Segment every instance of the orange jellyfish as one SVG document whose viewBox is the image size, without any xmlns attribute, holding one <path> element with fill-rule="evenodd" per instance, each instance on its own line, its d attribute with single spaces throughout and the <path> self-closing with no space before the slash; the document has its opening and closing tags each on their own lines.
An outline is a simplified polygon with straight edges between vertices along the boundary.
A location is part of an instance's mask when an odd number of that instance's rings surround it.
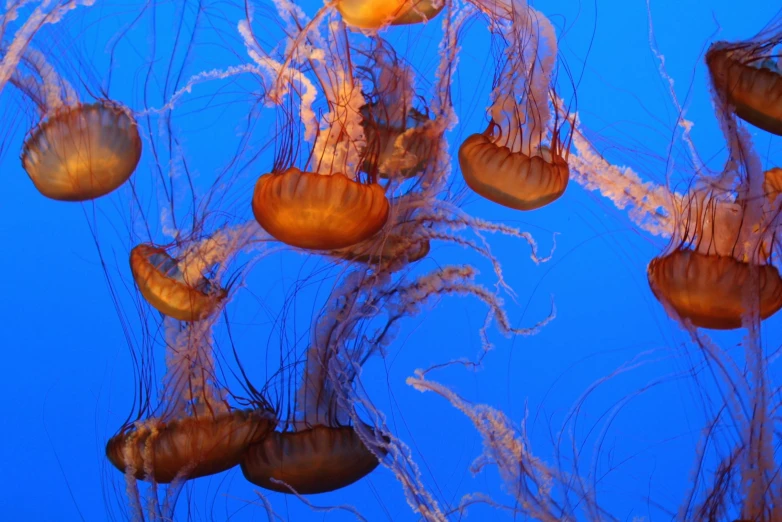
<svg viewBox="0 0 782 522">
<path fill-rule="evenodd" d="M 333 387 L 346 384 L 331 384 L 327 375 L 312 377 L 316 373 L 326 374 L 329 370 L 322 367 L 309 356 L 303 385 L 298 397 L 296 407 L 299 418 L 285 423 L 283 430 L 273 432 L 258 443 L 250 446 L 242 459 L 241 467 L 245 477 L 252 483 L 267 489 L 285 493 L 314 494 L 328 492 L 345 487 L 365 477 L 379 465 L 378 456 L 364 444 L 359 435 L 359 429 L 372 438 L 376 436 L 372 428 L 364 423 L 359 427 L 351 424 L 348 416 L 338 405 Z M 311 364 L 318 364 L 318 370 L 311 370 Z M 320 352 L 311 348 L 310 353 Z"/>
<path fill-rule="evenodd" d="M 442 137 L 434 121 L 425 112 L 412 107 L 417 97 L 414 89 L 412 68 L 400 61 L 391 47 L 376 37 L 376 44 L 371 51 L 369 64 L 362 69 L 368 72 L 367 83 L 372 84 L 369 97 L 371 102 L 361 107 L 362 123 L 366 140 L 362 170 L 369 174 L 377 174 L 381 179 L 397 178 L 406 179 L 420 173 L 435 154 L 438 142 Z"/>
<path fill-rule="evenodd" d="M 706 60 L 717 96 L 733 108 L 737 116 L 756 127 L 777 135 L 782 135 L 782 73 L 779 68 L 778 55 L 774 50 L 782 41 L 782 34 L 778 33 L 770 36 L 763 35 L 752 41 L 734 44 L 723 42 L 718 42 L 712 45 L 706 55 Z"/>
<path fill-rule="evenodd" d="M 294 416 L 285 422 L 281 431 L 276 431 L 257 444 L 250 446 L 241 463 L 243 473 L 249 481 L 264 488 L 285 493 L 312 494 L 328 492 L 350 485 L 371 473 L 379 465 L 379 456 L 385 455 L 382 438 L 368 425 L 358 420 L 347 401 L 344 388 L 352 386 L 356 374 L 355 367 L 361 363 L 356 355 L 360 350 L 353 351 L 350 332 L 356 326 L 356 316 L 351 314 L 356 294 L 339 296 L 335 301 L 338 310 L 326 312 L 318 319 L 312 347 L 307 351 L 306 362 L 300 386 L 292 400 Z M 363 440 L 371 440 L 373 449 L 368 447 Z"/>
<path fill-rule="evenodd" d="M 753 212 L 754 202 L 730 197 L 722 192 L 707 189 L 694 191 L 688 196 L 674 203 L 680 222 L 669 251 L 651 261 L 648 267 L 648 280 L 654 294 L 674 316 L 691 321 L 694 326 L 715 329 L 733 329 L 741 327 L 743 319 L 754 309 L 762 320 L 782 309 L 782 277 L 776 267 L 771 264 L 772 254 L 776 248 L 775 239 L 776 229 L 779 225 L 779 202 L 772 212 Z M 760 202 L 759 207 L 774 203 L 770 197 Z"/>
<path fill-rule="evenodd" d="M 221 472 L 236 466 L 249 445 L 263 439 L 276 426 L 275 414 L 260 396 L 242 402 L 254 405 L 249 409 L 237 409 L 229 403 L 227 390 L 219 385 L 211 345 L 211 325 L 204 322 L 190 323 L 184 330 L 169 318 L 165 324 L 167 351 L 166 357 L 167 369 L 163 382 L 163 392 L 159 408 L 151 412 L 148 400 L 135 420 L 128 422 L 107 443 L 106 454 L 111 463 L 130 478 L 158 483 L 168 483 L 187 480 Z"/>
<path fill-rule="evenodd" d="M 129 109 L 109 100 L 101 100 L 92 104 L 81 104 L 62 107 L 47 113 L 44 118 L 30 133 L 25 141 L 22 156 L 23 167 L 40 193 L 55 200 L 68 201 L 83 201 L 97 198 L 113 191 L 127 181 L 137 166 L 141 153 L 141 142 L 136 123 Z"/>
<path fill-rule="evenodd" d="M 165 248 L 151 244 L 140 244 L 131 250 L 130 265 L 134 279 L 142 295 L 148 303 L 164 315 L 183 321 L 199 321 L 207 318 L 219 310 L 230 291 L 211 282 L 204 274 L 223 264 L 255 239 L 258 229 L 257 225 L 253 220 L 245 224 L 235 227 L 226 227 L 204 239 L 178 245 L 181 249 L 179 258 L 174 258 L 168 254 Z"/>
<path fill-rule="evenodd" d="M 363 443 L 352 426 L 330 426 L 318 424 L 311 427 L 305 427 L 296 431 L 274 432 L 257 444 L 250 446 L 241 464 L 244 475 L 251 482 L 266 489 L 291 494 L 291 488 L 300 494 L 312 494 L 323 493 L 346 487 L 371 473 L 380 464 L 377 458 Z M 371 427 L 364 425 L 363 429 L 371 431 Z"/>
<path fill-rule="evenodd" d="M 111 463 L 119 470 L 126 473 L 130 470 L 136 479 L 153 481 L 157 483 L 169 483 L 177 479 L 186 480 L 219 473 L 237 465 L 249 444 L 260 441 L 275 425 L 273 414 L 258 410 L 240 410 L 226 411 L 216 414 L 205 409 L 185 418 L 166 421 L 158 419 L 142 421 L 139 426 L 125 427 L 107 443 L 106 454 Z"/>
<path fill-rule="evenodd" d="M 198 274 L 196 282 L 190 282 L 177 264 L 177 260 L 168 255 L 164 248 L 149 244 L 140 244 L 131 251 L 130 264 L 134 279 L 142 295 L 152 306 L 165 315 L 183 321 L 196 321 L 204 319 L 212 314 L 228 294 L 227 290 L 212 285 L 206 278 Z"/>
<path fill-rule="evenodd" d="M 314 87 L 302 71 L 283 70 L 274 78 L 275 84 L 286 84 L 295 81 L 305 83 L 300 108 L 306 137 L 315 140 L 307 168 L 302 170 L 289 164 L 259 178 L 252 197 L 253 214 L 261 227 L 278 240 L 295 247 L 314 250 L 330 250 L 344 248 L 369 238 L 382 228 L 388 217 L 389 203 L 382 188 L 370 174 L 364 181 L 359 176 L 360 159 L 364 143 L 360 109 L 365 103 L 358 80 L 354 77 L 346 27 L 340 22 L 334 22 L 320 41 L 325 42 L 322 52 L 310 52 L 306 63 L 314 72 L 328 102 L 328 108 L 318 126 L 311 104 L 315 97 Z M 289 162 L 291 155 L 284 144 L 279 144 L 283 159 L 274 163 Z"/>
<path fill-rule="evenodd" d="M 483 10 L 487 11 L 501 31 L 501 37 L 506 44 L 505 61 L 496 73 L 489 124 L 485 132 L 468 136 L 460 147 L 458 156 L 463 177 L 469 187 L 485 198 L 507 207 L 520 210 L 533 210 L 546 205 L 559 198 L 565 191 L 569 178 L 567 155 L 568 145 L 561 140 L 558 117 L 550 130 L 551 111 L 550 104 L 551 96 L 549 87 L 557 54 L 557 42 L 553 27 L 544 15 L 526 6 L 513 5 L 501 10 L 501 2 L 480 2 Z M 550 138 L 550 147 L 542 144 L 546 137 Z"/>
<path fill-rule="evenodd" d="M 382 227 L 388 217 L 388 201 L 381 186 L 374 183 L 366 184 L 352 179 L 340 172 L 326 174 L 304 171 L 291 167 L 283 172 L 266 174 L 260 177 L 253 192 L 252 207 L 256 219 L 263 229 L 280 241 L 295 247 L 316 250 L 327 250 L 347 247 L 370 237 Z"/>
<path fill-rule="evenodd" d="M 349 25 L 357 28 L 375 30 L 387 25 L 405 25 L 421 23 L 434 18 L 444 7 L 446 0 L 337 0 L 336 7 L 345 22 Z"/>
<path fill-rule="evenodd" d="M 21 157 L 23 167 L 39 192 L 49 198 L 62 201 L 84 201 L 97 198 L 112 192 L 127 181 L 134 171 L 140 159 L 142 147 L 137 124 L 129 109 L 111 100 L 104 99 L 88 104 L 80 102 L 69 83 L 57 75 L 40 52 L 27 48 L 20 63 L 32 72 L 32 76 L 13 74 L 9 80 L 35 103 L 41 115 L 41 120 L 28 134 L 25 140 Z"/>
</svg>

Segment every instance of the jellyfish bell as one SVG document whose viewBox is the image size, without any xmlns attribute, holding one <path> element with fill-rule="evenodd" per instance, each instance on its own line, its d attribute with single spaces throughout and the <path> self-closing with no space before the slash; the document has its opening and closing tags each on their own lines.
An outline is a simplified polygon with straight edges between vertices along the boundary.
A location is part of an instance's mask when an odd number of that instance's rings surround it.
<svg viewBox="0 0 782 522">
<path fill-rule="evenodd" d="M 731 329 L 740 328 L 747 310 L 743 303 L 743 295 L 747 285 L 751 283 L 752 271 L 756 269 L 759 288 L 759 313 L 761 319 L 766 319 L 782 308 L 782 278 L 776 268 L 770 265 L 753 266 L 730 257 L 707 255 L 688 250 L 677 250 L 665 256 L 656 258 L 648 265 L 648 277 L 650 285 L 656 297 L 670 305 L 680 317 L 690 320 L 695 326 L 713 329 Z"/>
<path fill-rule="evenodd" d="M 706 60 L 711 76 L 715 91 L 733 107 L 736 115 L 750 124 L 773 134 L 782 135 L 782 76 L 778 61 L 770 55 L 775 42 L 762 44 L 747 43 L 743 44 L 732 44 L 725 42 L 717 42 L 711 46 L 706 55 Z"/>
<path fill-rule="evenodd" d="M 142 146 L 136 122 L 129 110 L 121 105 L 108 100 L 101 100 L 96 103 L 62 107 L 47 115 L 29 134 L 25 141 L 21 158 L 23 167 L 36 187 L 44 196 L 61 201 L 86 201 L 106 195 L 125 183 L 133 173 L 140 159 Z"/>
<path fill-rule="evenodd" d="M 713 329 L 731 329 L 740 328 L 745 317 L 755 306 L 761 319 L 766 319 L 782 308 L 782 276 L 770 262 L 773 245 L 773 232 L 769 238 L 764 236 L 765 229 L 744 221 L 746 202 L 737 202 L 712 194 L 697 192 L 685 198 L 678 209 L 683 229 L 669 251 L 651 261 L 647 270 L 649 284 L 657 299 L 676 313 L 677 317 L 691 321 L 694 326 Z M 751 294 L 753 302 L 747 302 Z"/>
<path fill-rule="evenodd" d="M 267 489 L 284 493 L 292 493 L 291 488 L 298 494 L 318 494 L 336 490 L 354 483 L 371 473 L 379 464 L 378 458 L 366 447 L 353 427 L 347 426 L 337 426 L 315 425 L 298 431 L 282 432 L 275 431 L 260 442 L 249 447 L 242 460 L 241 467 L 245 477 L 252 483 Z M 363 429 L 371 431 L 371 427 L 364 425 Z"/>
<path fill-rule="evenodd" d="M 445 0 L 338 0 L 335 5 L 344 20 L 348 25 L 362 29 L 374 30 L 379 29 L 386 25 L 407 25 L 425 22 L 435 17 L 445 6 Z"/>
<path fill-rule="evenodd" d="M 253 194 L 252 205 L 254 216 L 263 229 L 280 241 L 295 247 L 316 250 L 332 250 L 348 247 L 367 239 L 380 230 L 386 222 L 389 211 L 389 204 L 382 187 L 374 183 L 363 183 L 351 179 L 340 173 L 326 175 L 303 171 L 293 167 L 283 172 L 265 174 L 259 178 Z"/>
<path fill-rule="evenodd" d="M 183 321 L 197 321 L 207 318 L 219 309 L 221 302 L 229 295 L 227 290 L 213 285 L 200 274 L 194 278 L 187 277 L 178 264 L 177 260 L 168 255 L 164 248 L 149 244 L 140 244 L 132 249 L 130 257 L 131 270 L 140 292 L 150 305 L 165 315 Z"/>
<path fill-rule="evenodd" d="M 523 210 L 532 210 L 540 208 L 556 200 L 565 192 L 569 179 L 569 166 L 555 142 L 553 148 L 541 147 L 533 153 L 528 154 L 522 151 L 514 152 L 506 145 L 498 144 L 489 129 L 484 133 L 471 135 L 460 146 L 458 154 L 462 174 L 467 185 L 478 194 L 489 200 L 512 209 Z"/>
<path fill-rule="evenodd" d="M 309 373 L 303 378 L 310 384 L 308 392 L 304 392 L 304 385 L 298 393 L 319 394 L 315 400 L 316 406 L 303 408 L 299 413 L 299 418 L 285 422 L 282 431 L 274 431 L 257 443 L 250 446 L 242 458 L 241 469 L 247 480 L 263 488 L 284 493 L 309 494 L 325 493 L 353 484 L 371 473 L 380 463 L 378 456 L 366 446 L 358 432 L 371 438 L 379 436 L 372 427 L 360 421 L 360 426 L 353 424 L 335 403 L 334 388 L 346 383 L 330 385 L 322 375 L 312 380 Z M 385 450 L 377 446 L 374 451 L 385 456 Z"/>
<path fill-rule="evenodd" d="M 276 422 L 274 413 L 261 410 L 234 410 L 216 414 L 204 410 L 200 415 L 180 418 L 168 422 L 158 419 L 149 419 L 124 428 L 107 443 L 106 454 L 111 463 L 121 472 L 126 473 L 130 470 L 136 479 L 153 481 L 157 483 L 169 483 L 175 480 L 186 480 L 220 473 L 238 465 L 249 445 L 257 443 L 273 430 Z"/>
</svg>

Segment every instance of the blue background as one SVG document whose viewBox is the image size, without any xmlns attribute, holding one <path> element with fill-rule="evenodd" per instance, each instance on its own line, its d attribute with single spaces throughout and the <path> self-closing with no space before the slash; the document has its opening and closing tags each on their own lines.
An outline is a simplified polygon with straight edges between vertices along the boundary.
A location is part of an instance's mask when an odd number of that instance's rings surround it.
<svg viewBox="0 0 782 522">
<path fill-rule="evenodd" d="M 144 344 L 141 319 L 157 324 L 157 316 L 140 310 L 127 265 L 128 250 L 140 240 L 166 241 L 159 219 L 162 196 L 156 168 L 172 166 L 180 190 L 184 182 L 183 156 L 199 190 L 214 189 L 215 174 L 233 158 L 241 158 L 218 205 L 225 212 L 210 223 L 248 219 L 252 184 L 270 165 L 274 112 L 257 106 L 258 82 L 245 76 L 196 86 L 175 111 L 179 147 L 171 164 L 165 150 L 156 159 L 147 146 L 150 139 L 161 141 L 156 121 L 145 132 L 145 153 L 134 176 L 135 203 L 129 185 L 94 204 L 65 204 L 39 196 L 16 159 L 25 132 L 36 120 L 28 104 L 8 85 L 0 98 L 3 145 L 0 237 L 3 241 L 0 317 L 4 374 L 0 387 L 5 402 L 0 449 L 0 520 L 54 521 L 122 519 L 124 482 L 104 456 L 104 445 L 129 414 L 135 388 L 130 350 Z M 536 336 L 508 339 L 492 331 L 495 346 L 478 372 L 455 367 L 432 375 L 472 402 L 493 405 L 519 423 L 528 407 L 528 428 L 533 452 L 552 463 L 554 440 L 574 405 L 581 399 L 578 425 L 569 424 L 579 444 L 583 473 L 596 466 L 598 501 L 618 519 L 671 520 L 687 489 L 705 409 L 688 370 L 698 365 L 687 335 L 667 317 L 646 286 L 645 266 L 667 243 L 638 230 L 607 200 L 572 183 L 565 195 L 552 205 L 531 213 L 512 212 L 465 192 L 464 211 L 531 232 L 545 254 L 557 240 L 553 260 L 536 266 L 529 259 L 529 248 L 520 241 L 492 235 L 491 245 L 518 297 L 505 303 L 515 327 L 530 326 L 547 316 L 553 295 L 558 317 Z M 713 114 L 703 55 L 710 41 L 748 39 L 776 14 L 771 2 L 655 1 L 651 3 L 601 0 L 592 3 L 556 0 L 535 4 L 557 26 L 561 56 L 577 86 L 577 107 L 583 124 L 610 160 L 632 167 L 646 179 L 662 183 L 672 161 L 676 183 L 693 175 L 685 147 L 674 138 L 677 114 L 650 47 L 649 16 L 677 96 L 695 125 L 692 134 L 701 157 L 716 172 L 725 158 L 724 142 Z M 188 2 L 186 36 L 175 41 L 177 9 L 171 5 L 97 4 L 77 9 L 57 25 L 44 27 L 33 41 L 87 101 L 86 89 L 99 86 L 131 108 L 159 107 L 177 76 L 249 62 L 235 29 L 242 11 L 220 3 L 199 8 Z M 443 509 L 453 508 L 464 494 L 483 491 L 502 503 L 514 505 L 492 467 L 473 477 L 468 468 L 482 450 L 482 441 L 467 419 L 439 396 L 420 393 L 404 384 L 417 368 L 478 355 L 485 307 L 472 298 L 446 297 L 403 324 L 387 358 L 368 362 L 362 380 L 389 424 L 410 447 L 426 482 Z M 300 337 L 340 270 L 322 259 L 286 252 L 262 258 L 229 308 L 241 360 L 257 383 L 273 374 L 281 310 L 288 310 L 284 328 Z M 476 18 L 465 37 L 453 90 L 460 123 L 449 136 L 452 152 L 468 134 L 483 129 L 493 64 L 487 58 L 489 40 L 483 22 Z M 180 497 L 181 517 L 197 520 L 267 520 L 254 491 L 237 470 L 199 480 Z M 368 520 L 416 520 L 391 472 L 381 467 L 365 480 L 335 493 L 309 497 L 316 506 L 354 505 Z M 431 79 L 436 64 L 439 23 L 428 27 L 393 28 L 387 36 Z M 420 273 L 446 264 L 475 263 L 486 286 L 494 283 L 489 263 L 455 245 L 433 243 L 431 254 L 414 269 Z M 286 520 L 352 520 L 344 509 L 314 513 L 297 499 L 270 492 L 271 506 Z M 782 164 L 782 141 L 752 130 L 765 167 Z M 268 6 L 258 8 L 255 28 L 264 42 L 276 43 L 279 29 L 261 21 L 272 14 Z M 587 387 L 641 354 L 644 364 L 610 380 L 582 398 Z M 509 517 L 509 513 L 478 505 L 468 511 L 472 521 Z M 782 317 L 765 322 L 767 346 L 779 346 Z M 259 118 L 247 142 L 240 141 L 247 115 L 255 107 Z M 723 347 L 738 347 L 740 332 L 713 336 Z M 141 11 L 142 21 L 117 37 Z M 92 230 L 107 266 L 102 269 Z M 119 42 L 109 64 L 112 38 Z M 305 288 L 292 296 L 296 280 Z M 654 384 L 638 397 L 631 393 Z M 569 84 L 561 66 L 560 83 Z"/>
</svg>

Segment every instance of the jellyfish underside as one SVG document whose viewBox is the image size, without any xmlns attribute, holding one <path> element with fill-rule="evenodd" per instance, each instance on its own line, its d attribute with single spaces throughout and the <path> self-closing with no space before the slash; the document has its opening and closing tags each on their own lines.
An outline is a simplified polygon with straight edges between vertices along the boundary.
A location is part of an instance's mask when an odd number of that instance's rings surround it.
<svg viewBox="0 0 782 522">
<path fill-rule="evenodd" d="M 156 309 L 165 315 L 181 321 L 195 321 L 204 319 L 215 312 L 227 295 L 227 290 L 212 285 L 206 278 L 201 277 L 196 284 L 191 285 L 186 282 L 175 260 L 168 255 L 163 248 L 147 244 L 137 245 L 131 252 L 130 261 L 132 274 L 143 297 Z"/>
<path fill-rule="evenodd" d="M 403 122 L 389 122 L 382 113 L 381 104 L 362 106 L 362 124 L 367 142 L 362 170 L 370 174 L 376 173 L 381 178 L 388 179 L 396 176 L 406 179 L 414 176 L 423 170 L 434 151 L 434 142 L 427 134 L 426 123 L 432 121 L 416 109 L 410 109 Z"/>
<path fill-rule="evenodd" d="M 538 154 L 527 155 L 523 152 L 512 152 L 509 147 L 495 144 L 486 133 L 470 135 L 460 147 L 458 157 L 463 176 L 468 186 L 478 194 L 489 200 L 512 209 L 523 210 L 533 210 L 544 206 L 556 200 L 565 192 L 569 179 L 569 168 L 566 160 L 552 149 L 541 147 Z"/>
<path fill-rule="evenodd" d="M 257 444 L 250 446 L 240 465 L 247 480 L 263 488 L 284 493 L 292 493 L 291 488 L 300 494 L 312 494 L 323 493 L 346 487 L 371 473 L 379 464 L 377 457 L 363 444 L 353 427 L 333 427 L 317 425 L 308 429 L 292 432 L 273 432 Z"/>
<path fill-rule="evenodd" d="M 384 24 L 397 25 L 406 25 L 420 23 L 433 18 L 443 9 L 445 1 L 438 8 L 433 7 L 434 0 L 338 0 L 335 7 L 340 13 L 344 21 L 351 26 L 364 29 L 380 29 Z"/>
<path fill-rule="evenodd" d="M 169 483 L 176 479 L 186 480 L 219 473 L 238 465 L 248 446 L 261 440 L 275 427 L 276 421 L 273 413 L 260 410 L 246 411 L 236 410 L 225 414 L 213 415 L 206 413 L 198 417 L 184 417 L 170 422 L 156 421 L 146 421 L 143 425 L 124 430 L 109 440 L 106 447 L 106 455 L 113 465 L 126 474 L 130 463 L 135 478 L 141 480 L 151 480 L 158 483 Z"/>
<path fill-rule="evenodd" d="M 108 194 L 123 184 L 131 176 L 137 165 L 141 154 L 141 142 L 136 123 L 125 108 L 105 99 L 93 104 L 68 107 L 56 111 L 34 128 L 24 143 L 22 158 L 23 167 L 40 193 L 49 198 L 62 201 L 85 201 Z"/>
<path fill-rule="evenodd" d="M 374 183 L 365 184 L 352 180 L 340 173 L 328 175 L 300 171 L 296 168 L 290 168 L 284 172 L 267 174 L 260 177 L 256 185 L 252 202 L 253 213 L 260 226 L 278 240 L 295 247 L 314 250 L 335 250 L 351 246 L 369 238 L 382 228 L 388 218 L 389 204 L 382 187 Z"/>
<path fill-rule="evenodd" d="M 708 255 L 685 249 L 678 249 L 669 254 L 653 259 L 648 268 L 648 277 L 650 286 L 657 299 L 671 307 L 681 318 L 689 320 L 697 327 L 716 329 L 733 329 L 742 327 L 742 318 L 747 312 L 744 304 L 747 285 L 751 283 L 752 271 L 757 270 L 759 312 L 761 319 L 768 318 L 782 307 L 782 279 L 777 269 L 770 265 L 751 265 L 729 256 Z"/>
<path fill-rule="evenodd" d="M 735 114 L 750 124 L 773 134 L 782 135 L 782 76 L 776 63 L 772 59 L 756 60 L 746 63 L 740 60 L 736 53 L 724 44 L 714 44 L 705 57 L 715 86 L 719 93 L 724 93 L 728 101 L 734 108 Z"/>
</svg>

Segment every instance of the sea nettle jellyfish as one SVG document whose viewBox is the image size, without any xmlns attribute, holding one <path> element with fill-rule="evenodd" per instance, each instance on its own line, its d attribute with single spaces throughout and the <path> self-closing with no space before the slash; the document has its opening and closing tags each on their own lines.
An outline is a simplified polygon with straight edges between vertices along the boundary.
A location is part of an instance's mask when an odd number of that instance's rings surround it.
<svg viewBox="0 0 782 522">
<path fill-rule="evenodd" d="M 192 276 L 193 270 L 181 269 L 176 259 L 171 257 L 164 248 L 150 244 L 140 244 L 131 251 L 130 264 L 134 279 L 142 295 L 152 306 L 165 315 L 183 321 L 196 321 L 206 318 L 216 310 L 228 294 L 227 290 L 214 285 L 198 271 Z"/>
<path fill-rule="evenodd" d="M 143 406 L 134 419 L 129 420 L 107 443 L 106 454 L 111 463 L 126 475 L 131 496 L 139 494 L 134 480 L 144 480 L 154 483 L 181 483 L 190 479 L 219 473 L 237 465 L 250 444 L 259 442 L 274 428 L 276 415 L 262 397 L 236 398 L 218 380 L 214 362 L 211 324 L 207 321 L 188 323 L 186 329 L 172 319 L 166 319 L 164 325 L 166 340 L 166 372 L 159 406 L 152 411 L 149 399 L 142 401 Z M 246 406 L 240 409 L 233 406 L 239 401 Z"/>
<path fill-rule="evenodd" d="M 441 127 L 429 116 L 427 108 L 416 109 L 413 102 L 422 100 L 415 94 L 413 68 L 402 62 L 391 47 L 379 38 L 375 38 L 373 47 L 369 53 L 369 63 L 361 69 L 366 73 L 367 83 L 371 85 L 368 97 L 370 101 L 361 108 L 362 122 L 366 143 L 361 169 L 366 173 L 384 178 L 406 179 L 421 173 L 436 157 L 438 144 L 442 138 Z"/>
<path fill-rule="evenodd" d="M 311 26 L 308 35 L 300 40 L 309 45 L 290 50 L 283 62 L 301 66 L 301 70 L 290 68 L 264 55 L 249 28 L 249 23 L 243 22 L 242 32 L 252 57 L 267 70 L 272 70 L 272 86 L 267 93 L 270 101 L 284 106 L 290 86 L 297 84 L 292 90 L 301 94 L 299 106 L 306 140 L 315 140 L 307 165 L 303 170 L 289 164 L 298 147 L 292 126 L 300 123 L 290 119 L 287 134 L 282 132 L 273 172 L 259 177 L 252 198 L 252 208 L 256 219 L 263 229 L 280 241 L 295 247 L 314 250 L 329 250 L 347 247 L 369 238 L 384 226 L 390 206 L 382 187 L 376 183 L 373 175 L 361 177 L 359 171 L 364 140 L 360 109 L 365 104 L 360 85 L 354 75 L 346 27 L 341 21 L 331 20 L 322 38 Z M 328 103 L 319 126 L 312 108 L 316 88 L 304 74 L 305 67 L 313 71 Z"/>
<path fill-rule="evenodd" d="M 229 261 L 231 257 L 254 240 L 259 239 L 257 223 L 250 222 L 233 228 L 227 227 L 205 239 L 188 244 L 182 241 L 178 247 L 181 255 L 177 258 L 170 256 L 166 248 L 152 244 L 141 244 L 132 249 L 130 257 L 130 267 L 138 289 L 146 301 L 164 315 L 183 321 L 196 321 L 205 319 L 220 309 L 223 302 L 228 295 L 229 290 L 212 281 L 206 274 L 216 267 Z"/>
<path fill-rule="evenodd" d="M 363 423 L 358 426 L 351 423 L 350 416 L 339 407 L 329 382 L 311 382 L 311 376 L 318 372 L 327 373 L 327 368 L 316 370 L 306 369 L 302 391 L 302 395 L 297 402 L 297 419 L 285 423 L 284 431 L 275 431 L 256 444 L 250 446 L 244 456 L 241 465 L 245 477 L 251 482 L 266 489 L 285 493 L 314 494 L 328 492 L 345 487 L 365 477 L 379 465 L 379 457 L 363 443 L 357 430 L 362 430 L 367 438 L 376 436 L 371 427 Z M 307 366 L 327 364 L 328 360 L 318 360 L 317 352 L 325 352 L 312 348 L 313 356 L 307 358 Z"/>
<path fill-rule="evenodd" d="M 502 65 L 496 70 L 488 128 L 483 133 L 470 135 L 459 148 L 459 162 L 466 184 L 483 197 L 507 207 L 520 210 L 532 210 L 544 206 L 560 197 L 565 191 L 569 177 L 567 158 L 568 143 L 561 141 L 559 117 L 555 118 L 551 131 L 550 84 L 557 54 L 557 42 L 553 27 L 543 14 L 527 6 L 524 0 L 505 0 L 495 2 L 479 0 L 472 2 L 488 14 L 506 46 Z M 550 137 L 550 146 L 544 146 L 543 141 Z"/>
<path fill-rule="evenodd" d="M 346 23 L 351 26 L 363 29 L 375 30 L 387 25 L 405 25 L 425 22 L 436 16 L 444 7 L 446 0 L 337 0 L 335 6 Z"/>
<path fill-rule="evenodd" d="M 90 104 L 81 102 L 70 84 L 57 74 L 41 53 L 28 47 L 21 57 L 17 70 L 11 74 L 9 81 L 23 92 L 35 105 L 41 121 L 30 130 L 25 140 L 21 157 L 23 167 L 40 193 L 52 199 L 63 201 L 84 201 L 100 197 L 113 191 L 129 179 L 139 162 L 142 146 L 137 124 L 130 110 L 119 103 L 104 98 Z"/>
<path fill-rule="evenodd" d="M 20 16 L 20 10 L 31 7 L 28 1 L 7 2 L 0 19 L 0 93 L 9 81 L 33 102 L 38 112 L 39 123 L 28 132 L 22 152 L 22 165 L 39 192 L 50 198 L 63 201 L 84 201 L 105 195 L 122 185 L 134 171 L 141 155 L 141 141 L 133 115 L 127 108 L 113 101 L 104 99 L 91 103 L 81 103 L 70 84 L 56 73 L 42 53 L 29 46 L 37 32 L 48 24 L 55 24 L 66 18 L 69 12 L 81 6 L 90 6 L 93 0 L 77 0 L 73 2 L 44 2 L 36 6 L 12 36 L 6 32 Z"/>
<path fill-rule="evenodd" d="M 706 55 L 706 60 L 711 76 L 715 92 L 721 102 L 733 107 L 735 114 L 750 124 L 773 134 L 782 135 L 782 73 L 779 66 L 779 46 L 782 41 L 782 31 L 778 25 L 762 33 L 752 40 L 737 43 L 719 42 L 712 45 Z"/>
<path fill-rule="evenodd" d="M 296 392 L 290 417 L 282 423 L 283 430 L 274 432 L 258 443 L 250 446 L 241 463 L 243 473 L 250 482 L 267 489 L 285 493 L 310 494 L 323 493 L 345 487 L 365 477 L 375 469 L 385 452 L 375 444 L 371 450 L 362 440 L 379 438 L 372 428 L 357 418 L 352 405 L 346 403 L 343 387 L 350 387 L 363 360 L 356 357 L 361 351 L 352 346 L 355 336 L 351 328 L 357 326 L 354 304 L 355 294 L 349 299 L 335 299 L 337 310 L 324 313 L 317 319 L 311 347 L 307 352 L 299 388 Z"/>
<path fill-rule="evenodd" d="M 673 202 L 679 225 L 674 232 L 670 249 L 662 256 L 654 259 L 648 266 L 648 279 L 654 294 L 674 316 L 690 321 L 694 326 L 715 329 L 732 329 L 742 327 L 742 321 L 754 310 L 762 320 L 782 309 L 782 278 L 776 267 L 771 264 L 774 251 L 780 248 L 776 236 L 780 222 L 780 202 L 773 191 L 769 191 L 766 197 L 747 199 L 712 186 L 695 188 L 686 196 Z M 762 185 L 768 190 L 777 180 L 774 170 Z"/>
</svg>

